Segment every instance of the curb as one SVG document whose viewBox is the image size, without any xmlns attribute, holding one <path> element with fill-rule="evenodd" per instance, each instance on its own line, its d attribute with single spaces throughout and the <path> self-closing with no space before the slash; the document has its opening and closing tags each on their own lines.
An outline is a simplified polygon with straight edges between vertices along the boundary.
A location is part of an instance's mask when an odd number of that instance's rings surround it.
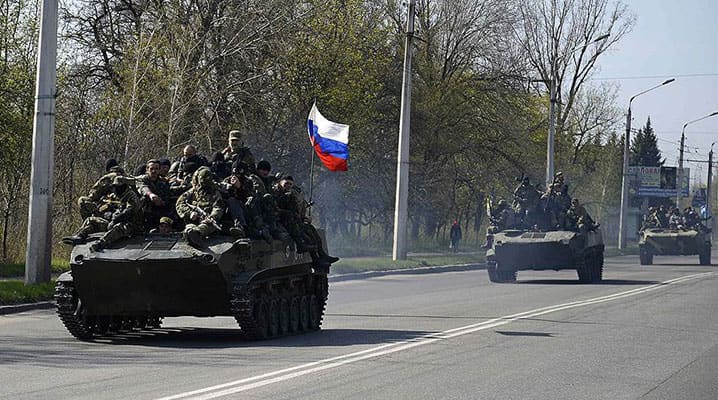
<svg viewBox="0 0 718 400">
<path fill-rule="evenodd" d="M 17 313 L 34 310 L 45 309 L 51 309 L 55 307 L 55 301 L 42 301 L 44 302 L 30 303 L 20 304 L 0 306 L 0 315 L 3 315 Z"/>
</svg>

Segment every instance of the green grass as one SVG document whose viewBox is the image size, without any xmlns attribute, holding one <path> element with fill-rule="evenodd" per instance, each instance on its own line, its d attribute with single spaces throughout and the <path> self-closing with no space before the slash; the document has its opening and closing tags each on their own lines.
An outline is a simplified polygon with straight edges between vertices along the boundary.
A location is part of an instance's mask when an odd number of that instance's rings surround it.
<svg viewBox="0 0 718 400">
<path fill-rule="evenodd" d="M 417 256 L 410 257 L 406 260 L 393 261 L 390 256 L 343 258 L 332 266 L 332 272 L 337 274 L 352 273 L 370 271 L 379 271 L 399 269 L 407 269 L 432 266 L 452 265 L 474 263 L 483 263 L 485 254 L 481 253 L 452 254 Z"/>
<path fill-rule="evenodd" d="M 55 282 L 54 281 L 40 284 L 26 286 L 23 281 L 15 280 L 9 280 L 5 281 L 0 281 L 0 305 L 19 304 L 50 300 L 53 298 Z"/>
<path fill-rule="evenodd" d="M 10 278 L 23 277 L 25 273 L 25 265 L 22 263 L 0 263 L 0 278 Z M 59 259 L 53 259 L 51 266 L 51 272 L 54 274 L 58 274 L 69 270 L 69 263 L 67 260 Z"/>
</svg>

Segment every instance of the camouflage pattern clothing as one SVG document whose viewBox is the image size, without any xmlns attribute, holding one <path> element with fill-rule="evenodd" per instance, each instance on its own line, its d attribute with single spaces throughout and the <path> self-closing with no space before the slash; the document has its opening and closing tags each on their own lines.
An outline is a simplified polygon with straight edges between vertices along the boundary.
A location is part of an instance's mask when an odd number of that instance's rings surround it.
<svg viewBox="0 0 718 400">
<path fill-rule="evenodd" d="M 118 199 L 118 207 L 113 213 L 111 218 L 107 226 L 107 232 L 95 243 L 91 247 L 92 251 L 100 250 L 110 244 L 117 241 L 128 237 L 135 232 L 142 231 L 143 221 L 143 217 L 140 200 L 135 188 L 135 179 L 122 176 L 116 176 L 113 181 L 113 190 Z"/>
<path fill-rule="evenodd" d="M 83 220 L 91 216 L 99 216 L 98 212 L 101 205 L 101 200 L 113 191 L 113 181 L 115 177 L 124 175 L 122 169 L 116 166 L 111 168 L 110 172 L 104 175 L 93 184 L 88 195 L 80 197 L 77 202 L 80 210 L 80 215 Z"/>
<path fill-rule="evenodd" d="M 192 189 L 182 194 L 178 199 L 176 203 L 177 215 L 187 223 L 185 230 L 188 240 L 193 244 L 198 244 L 201 239 L 219 230 L 218 221 L 222 220 L 226 207 L 226 203 L 218 189 L 211 172 L 208 167 L 202 167 L 196 171 L 192 178 Z"/>
</svg>

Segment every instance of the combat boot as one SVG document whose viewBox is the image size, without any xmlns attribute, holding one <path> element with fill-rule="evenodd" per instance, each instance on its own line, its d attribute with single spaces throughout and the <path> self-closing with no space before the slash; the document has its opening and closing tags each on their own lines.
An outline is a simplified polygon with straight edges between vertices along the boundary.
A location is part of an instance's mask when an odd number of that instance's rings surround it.
<svg viewBox="0 0 718 400">
<path fill-rule="evenodd" d="M 336 262 L 340 260 L 339 259 L 338 257 L 331 256 L 327 254 L 324 250 L 322 246 L 318 246 L 318 254 L 322 260 L 323 260 L 331 264 Z"/>
<path fill-rule="evenodd" d="M 203 242 L 201 232 L 197 229 L 191 228 L 186 230 L 183 234 L 184 237 L 191 246 L 196 247 L 203 247 Z"/>
<path fill-rule="evenodd" d="M 245 230 L 240 224 L 236 224 L 236 225 L 230 228 L 229 231 L 230 235 L 234 238 L 245 238 L 246 234 Z"/>
<path fill-rule="evenodd" d="M 105 248 L 107 244 L 103 239 L 101 239 L 91 245 L 90 247 L 90 251 L 92 252 L 96 252 L 101 250 Z"/>
<path fill-rule="evenodd" d="M 316 251 L 309 251 L 310 255 L 313 261 L 316 265 L 318 268 L 327 269 L 331 266 L 331 263 L 323 258 L 319 256 L 318 252 Z"/>
<path fill-rule="evenodd" d="M 67 236 L 62 238 L 62 242 L 65 244 L 72 245 L 76 245 L 85 243 L 87 238 L 87 235 L 80 233 L 77 234 L 72 236 Z"/>
</svg>

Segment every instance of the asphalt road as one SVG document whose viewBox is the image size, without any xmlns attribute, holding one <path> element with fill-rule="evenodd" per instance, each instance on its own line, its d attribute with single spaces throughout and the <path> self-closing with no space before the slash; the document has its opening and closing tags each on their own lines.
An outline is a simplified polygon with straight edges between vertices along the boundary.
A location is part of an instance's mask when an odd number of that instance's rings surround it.
<svg viewBox="0 0 718 400">
<path fill-rule="evenodd" d="M 240 339 L 233 318 L 167 318 L 161 331 L 87 343 L 77 341 L 69 335 L 50 309 L 0 316 L 0 399 L 203 399 L 216 398 L 253 399 L 582 399 L 718 399 L 718 267 L 698 266 L 697 257 L 656 257 L 657 265 L 640 267 L 636 256 L 607 259 L 603 284 L 579 285 L 574 272 L 519 272 L 517 284 L 489 284 L 485 270 L 397 274 L 331 283 L 328 308 L 322 332 L 263 342 L 247 342 Z"/>
</svg>

